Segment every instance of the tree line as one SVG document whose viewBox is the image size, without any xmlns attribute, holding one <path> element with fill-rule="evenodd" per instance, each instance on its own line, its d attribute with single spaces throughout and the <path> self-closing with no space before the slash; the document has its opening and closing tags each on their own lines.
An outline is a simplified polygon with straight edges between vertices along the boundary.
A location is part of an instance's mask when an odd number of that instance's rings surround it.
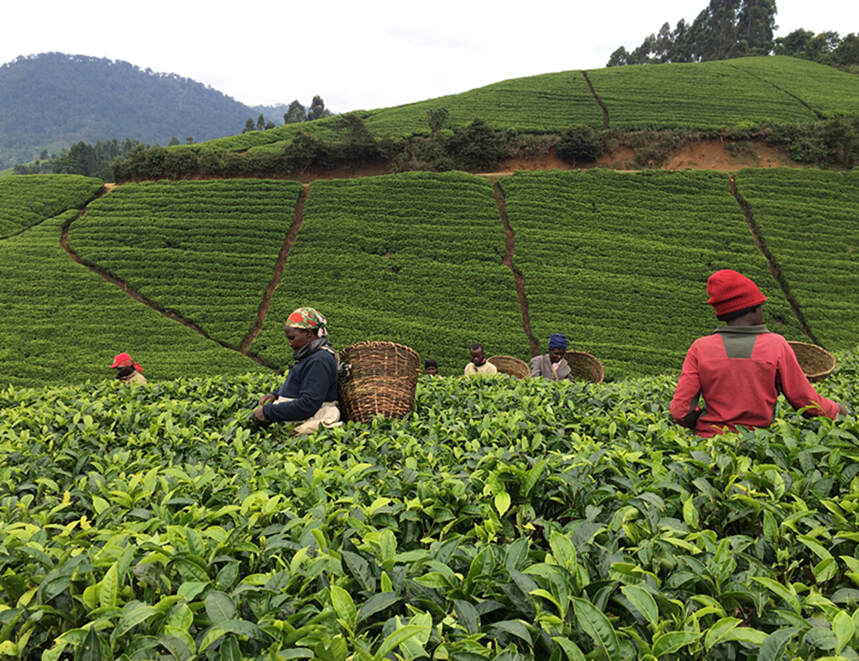
<svg viewBox="0 0 859 661">
<path fill-rule="evenodd" d="M 845 67 L 859 64 L 859 37 L 851 33 L 842 39 L 837 32 L 831 31 L 816 35 L 801 28 L 784 37 L 774 39 L 776 8 L 776 0 L 710 0 L 708 6 L 702 10 L 691 24 L 680 18 L 673 30 L 668 22 L 664 23 L 658 32 L 647 36 L 640 46 L 629 52 L 622 45 L 611 54 L 607 66 L 637 64 L 708 61 L 758 55 L 787 55 Z"/>
<path fill-rule="evenodd" d="M 283 124 L 292 124 L 315 120 L 330 116 L 333 114 L 325 105 L 323 100 L 320 95 L 315 95 L 313 98 L 309 107 L 303 106 L 297 99 L 292 101 L 283 117 Z M 242 131 L 242 133 L 258 130 L 268 130 L 276 127 L 275 121 L 267 120 L 263 114 L 259 114 L 255 123 L 253 118 L 248 118 Z"/>
</svg>

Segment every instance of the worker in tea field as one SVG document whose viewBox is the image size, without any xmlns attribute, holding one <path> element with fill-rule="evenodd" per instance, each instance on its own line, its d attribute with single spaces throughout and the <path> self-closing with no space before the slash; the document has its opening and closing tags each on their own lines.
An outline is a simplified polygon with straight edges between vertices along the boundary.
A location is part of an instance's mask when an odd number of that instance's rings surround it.
<svg viewBox="0 0 859 661">
<path fill-rule="evenodd" d="M 530 362 L 530 377 L 541 377 L 552 380 L 572 380 L 571 370 L 565 358 L 568 341 L 564 334 L 551 334 L 549 340 L 549 353 L 533 357 Z"/>
<path fill-rule="evenodd" d="M 497 374 L 497 368 L 486 359 L 484 349 L 480 343 L 471 344 L 470 351 L 471 360 L 465 367 L 464 372 L 464 376 L 469 377 L 479 375 L 492 375 Z"/>
<path fill-rule="evenodd" d="M 846 412 L 843 406 L 819 395 L 804 374 L 791 347 L 781 335 L 769 331 L 763 323 L 762 305 L 767 299 L 752 280 L 735 271 L 726 269 L 713 273 L 707 281 L 708 303 L 713 306 L 718 320 L 726 323 L 710 335 L 697 339 L 688 350 L 670 407 L 671 416 L 680 424 L 694 430 L 699 436 L 708 437 L 726 431 L 736 431 L 737 427 L 768 427 L 774 419 L 774 409 L 780 391 L 795 409 L 807 408 L 805 415 L 821 415 L 833 418 Z M 704 407 L 699 406 L 699 397 L 703 397 Z"/>
<path fill-rule="evenodd" d="M 115 356 L 110 368 L 116 370 L 115 378 L 122 383 L 145 384 L 148 382 L 142 372 L 141 366 L 134 361 L 128 353 L 120 353 Z"/>
<path fill-rule="evenodd" d="M 430 359 L 425 360 L 425 366 L 424 370 L 425 376 L 430 377 L 434 377 L 438 376 L 438 370 L 437 361 Z"/>
<path fill-rule="evenodd" d="M 340 424 L 340 412 L 337 401 L 337 354 L 329 343 L 326 319 L 316 309 L 304 307 L 296 310 L 289 315 L 285 327 L 286 339 L 293 350 L 294 362 L 285 381 L 278 391 L 263 395 L 259 400 L 260 406 L 253 411 L 253 418 L 260 422 L 283 422 L 295 424 L 294 434 L 306 434 L 317 430 L 319 426 L 332 427 Z"/>
</svg>

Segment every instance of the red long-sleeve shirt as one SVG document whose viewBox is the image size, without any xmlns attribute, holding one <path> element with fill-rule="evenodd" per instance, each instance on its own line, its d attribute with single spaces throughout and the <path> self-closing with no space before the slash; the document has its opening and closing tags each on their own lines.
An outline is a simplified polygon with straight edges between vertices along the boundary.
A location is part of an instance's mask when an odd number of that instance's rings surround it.
<svg viewBox="0 0 859 661">
<path fill-rule="evenodd" d="M 683 364 L 682 371 L 670 407 L 671 416 L 680 424 L 689 423 L 693 415 L 698 415 L 694 428 L 697 434 L 704 437 L 712 436 L 725 430 L 736 431 L 736 426 L 765 427 L 771 425 L 779 392 L 783 393 L 791 405 L 798 409 L 808 406 L 814 407 L 811 411 L 834 419 L 839 412 L 839 404 L 819 395 L 803 373 L 790 346 L 782 336 L 760 326 L 731 326 L 719 328 L 711 335 L 700 338 L 691 345 Z M 704 397 L 704 409 L 698 407 L 699 396 Z"/>
</svg>

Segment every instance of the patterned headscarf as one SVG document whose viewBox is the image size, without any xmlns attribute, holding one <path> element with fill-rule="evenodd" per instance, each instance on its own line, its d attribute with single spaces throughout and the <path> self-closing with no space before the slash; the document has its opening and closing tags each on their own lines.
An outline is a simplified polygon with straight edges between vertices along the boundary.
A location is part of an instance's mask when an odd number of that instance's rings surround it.
<svg viewBox="0 0 859 661">
<path fill-rule="evenodd" d="M 327 320 L 315 309 L 308 307 L 302 307 L 292 312 L 289 316 L 286 322 L 286 327 L 313 330 L 318 338 L 325 337 L 328 335 L 327 326 Z"/>
</svg>

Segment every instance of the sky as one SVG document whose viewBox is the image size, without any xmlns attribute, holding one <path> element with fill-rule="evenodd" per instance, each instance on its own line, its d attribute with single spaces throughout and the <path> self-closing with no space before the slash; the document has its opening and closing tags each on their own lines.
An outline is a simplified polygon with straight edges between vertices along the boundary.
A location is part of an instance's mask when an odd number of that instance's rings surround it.
<svg viewBox="0 0 859 661">
<path fill-rule="evenodd" d="M 60 52 L 127 61 L 143 69 L 178 74 L 214 88 L 247 105 L 270 105 L 298 100 L 307 106 L 316 94 L 335 112 L 386 107 L 457 93 L 502 80 L 558 71 L 604 67 L 611 53 L 622 44 L 630 51 L 667 21 L 673 28 L 681 17 L 690 23 L 709 0 L 532 0 L 528 1 L 438 0 L 420 3 L 408 0 L 255 0 L 247 4 L 186 0 L 105 3 L 88 0 L 31 0 L 5 4 L 0 32 L 0 65 L 23 55 Z M 815 32 L 834 30 L 843 35 L 859 31 L 859 0 L 777 0 L 776 36 L 783 36 L 800 27 Z"/>
</svg>

